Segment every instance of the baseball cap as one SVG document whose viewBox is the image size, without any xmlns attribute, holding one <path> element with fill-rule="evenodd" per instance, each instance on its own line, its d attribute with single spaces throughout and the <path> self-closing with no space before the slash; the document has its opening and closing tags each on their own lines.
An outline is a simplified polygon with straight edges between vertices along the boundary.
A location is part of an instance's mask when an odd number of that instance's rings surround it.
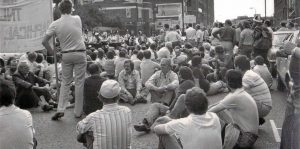
<svg viewBox="0 0 300 149">
<path fill-rule="evenodd" d="M 113 98 L 119 95 L 121 90 L 121 88 L 118 82 L 114 80 L 107 80 L 105 81 L 104 81 L 100 89 L 99 94 L 105 98 Z"/>
</svg>

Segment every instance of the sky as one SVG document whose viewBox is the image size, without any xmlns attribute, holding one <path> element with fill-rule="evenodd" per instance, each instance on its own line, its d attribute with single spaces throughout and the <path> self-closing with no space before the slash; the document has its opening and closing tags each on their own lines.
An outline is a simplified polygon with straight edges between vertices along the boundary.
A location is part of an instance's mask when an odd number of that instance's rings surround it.
<svg viewBox="0 0 300 149">
<path fill-rule="evenodd" d="M 265 3 L 264 5 L 265 1 L 263 0 L 214 0 L 215 8 L 214 7 L 215 13 L 215 21 L 223 22 L 227 19 L 233 19 L 238 17 L 236 16 L 246 16 L 253 17 L 255 13 L 255 9 L 256 9 L 256 14 L 261 14 L 262 17 L 264 17 L 265 13 Z M 266 0 L 267 2 L 267 16 L 273 16 L 274 12 L 274 0 Z M 250 9 L 251 7 L 254 8 L 254 9 Z"/>
</svg>

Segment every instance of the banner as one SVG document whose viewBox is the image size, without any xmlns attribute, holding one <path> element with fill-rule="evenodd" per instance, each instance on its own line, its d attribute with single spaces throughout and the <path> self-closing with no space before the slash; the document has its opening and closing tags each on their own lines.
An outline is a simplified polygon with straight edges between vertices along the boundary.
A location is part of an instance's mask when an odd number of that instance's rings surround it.
<svg viewBox="0 0 300 149">
<path fill-rule="evenodd" d="M 20 53 L 45 49 L 44 48 L 41 43 L 46 31 L 48 27 L 52 21 L 52 0 L 0 0 L 0 53 Z"/>
</svg>

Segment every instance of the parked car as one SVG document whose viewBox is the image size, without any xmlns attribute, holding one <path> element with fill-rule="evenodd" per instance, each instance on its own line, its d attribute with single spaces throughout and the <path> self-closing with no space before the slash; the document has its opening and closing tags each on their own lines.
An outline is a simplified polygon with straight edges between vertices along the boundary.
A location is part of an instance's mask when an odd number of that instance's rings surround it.
<svg viewBox="0 0 300 149">
<path fill-rule="evenodd" d="M 297 31 L 282 31 L 274 32 L 273 43 L 273 45 L 268 54 L 268 59 L 270 63 L 270 70 L 274 76 L 274 72 L 277 77 L 278 84 L 277 89 L 281 91 L 283 91 L 288 88 L 289 88 L 290 77 L 289 70 L 290 59 L 290 55 L 284 54 L 280 54 L 283 50 L 286 51 L 290 50 L 297 45 L 296 44 L 297 39 L 300 39 L 300 30 L 295 30 Z"/>
</svg>

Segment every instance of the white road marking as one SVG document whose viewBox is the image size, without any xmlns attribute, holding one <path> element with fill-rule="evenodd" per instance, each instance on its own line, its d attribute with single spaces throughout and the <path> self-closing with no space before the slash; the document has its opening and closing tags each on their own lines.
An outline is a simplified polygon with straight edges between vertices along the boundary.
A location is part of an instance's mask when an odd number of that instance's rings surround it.
<svg viewBox="0 0 300 149">
<path fill-rule="evenodd" d="M 270 120 L 270 122 L 272 129 L 275 140 L 277 143 L 281 142 L 281 138 L 280 137 L 276 126 L 274 120 Z"/>
</svg>

